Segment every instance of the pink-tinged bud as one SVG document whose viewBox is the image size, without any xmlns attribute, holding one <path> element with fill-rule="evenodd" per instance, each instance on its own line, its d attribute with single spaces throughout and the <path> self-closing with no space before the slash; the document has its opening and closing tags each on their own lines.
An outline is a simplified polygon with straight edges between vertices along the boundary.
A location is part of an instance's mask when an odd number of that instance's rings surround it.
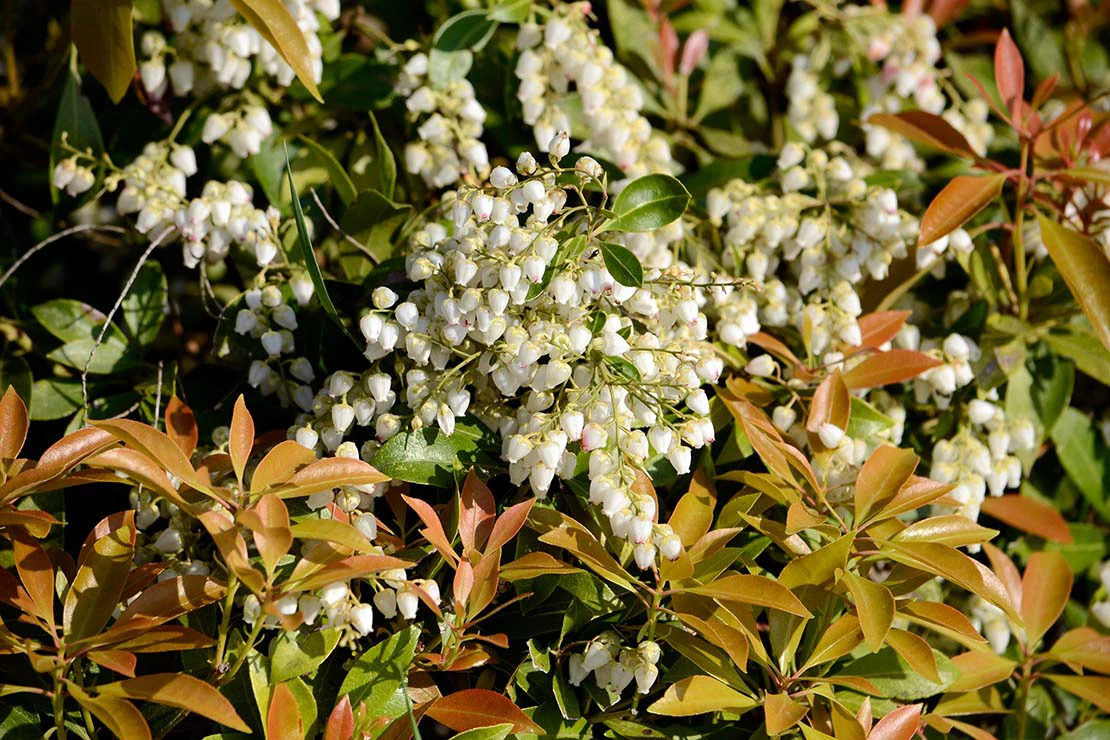
<svg viewBox="0 0 1110 740">
<path fill-rule="evenodd" d="M 659 24 L 658 39 L 657 60 L 664 73 L 664 79 L 669 82 L 673 76 L 675 68 L 675 59 L 677 55 L 679 44 L 677 34 L 672 24 L 664 17 Z"/>
<path fill-rule="evenodd" d="M 709 38 L 708 33 L 700 28 L 688 37 L 684 46 L 679 69 L 681 75 L 688 77 L 705 56 L 708 50 Z"/>
</svg>

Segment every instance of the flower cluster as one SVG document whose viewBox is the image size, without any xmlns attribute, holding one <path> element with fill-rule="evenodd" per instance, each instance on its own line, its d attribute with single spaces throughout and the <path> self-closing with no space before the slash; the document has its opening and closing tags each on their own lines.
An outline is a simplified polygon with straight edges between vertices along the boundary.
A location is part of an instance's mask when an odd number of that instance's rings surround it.
<svg viewBox="0 0 1110 740">
<path fill-rule="evenodd" d="M 612 51 L 602 43 L 599 33 L 587 24 L 588 3 L 557 4 L 550 18 L 543 25 L 523 24 L 517 37 L 517 48 L 521 51 L 514 71 L 520 82 L 517 92 L 525 122 L 532 127 L 538 150 L 546 152 L 556 133 L 564 131 L 574 138 L 582 140 L 582 149 L 602 156 L 614 162 L 630 177 L 675 169 L 668 144 L 641 113 L 644 103 L 643 92 L 633 75 L 615 60 Z M 575 128 L 571 110 L 580 110 L 582 125 Z"/>
<path fill-rule="evenodd" d="M 293 70 L 273 47 L 242 17 L 228 0 L 161 0 L 162 10 L 172 33 L 170 40 L 160 30 L 149 30 L 143 33 L 141 44 L 142 60 L 139 69 L 143 86 L 149 96 L 158 99 L 169 93 L 181 97 L 192 94 L 202 98 L 216 90 L 244 89 L 255 70 L 283 86 L 288 86 L 295 77 Z M 304 33 L 314 77 L 318 82 L 322 73 L 322 46 L 319 36 L 321 25 L 319 16 L 330 22 L 338 18 L 340 11 L 338 0 L 283 0 L 300 30 Z"/>
<path fill-rule="evenodd" d="M 286 303 L 280 288 L 273 284 L 260 288 L 249 289 L 244 295 L 244 305 L 236 315 L 234 329 L 237 334 L 250 337 L 258 341 L 265 355 L 265 359 L 252 361 L 248 374 L 248 383 L 265 395 L 276 394 L 284 406 L 292 401 L 302 408 L 311 406 L 312 394 L 310 385 L 315 379 L 315 373 L 310 362 L 304 357 L 291 357 L 295 350 L 294 332 L 298 326 L 296 310 Z"/>
<path fill-rule="evenodd" d="M 206 118 L 201 139 L 208 144 L 220 141 L 227 144 L 238 157 L 243 158 L 259 153 L 263 142 L 273 133 L 273 124 L 268 111 L 264 106 L 247 104 L 237 108 L 232 108 L 222 113 L 212 113 Z"/>
<path fill-rule="evenodd" d="M 629 684 L 635 681 L 638 693 L 647 694 L 654 684 L 659 672 L 657 666 L 661 653 L 659 645 L 651 640 L 644 640 L 633 648 L 621 647 L 620 635 L 608 629 L 589 642 L 582 653 L 573 653 L 568 660 L 568 681 L 578 687 L 592 672 L 598 687 L 619 696 Z"/>
<path fill-rule="evenodd" d="M 862 310 L 857 287 L 867 279 L 883 280 L 893 260 L 904 257 L 917 230 L 917 220 L 900 210 L 895 191 L 865 183 L 869 167 L 835 144 L 825 149 L 808 149 L 796 144 L 788 144 L 778 160 L 778 180 L 781 192 L 769 192 L 757 185 L 737 179 L 709 193 L 707 207 L 712 225 L 721 229 L 725 265 L 738 276 L 750 278 L 762 287 L 757 295 L 747 291 L 727 292 L 716 304 L 718 336 L 724 343 L 744 348 L 747 337 L 764 327 L 795 327 L 802 335 L 809 353 L 818 357 L 839 342 L 856 345 L 861 337 L 857 320 Z"/>
<path fill-rule="evenodd" d="M 405 106 L 412 120 L 420 123 L 416 129 L 419 139 L 406 145 L 404 153 L 405 168 L 412 174 L 419 174 L 429 188 L 439 189 L 455 184 L 468 173 L 472 172 L 481 180 L 489 175 L 489 159 L 485 145 L 481 140 L 486 112 L 476 98 L 473 86 L 465 79 L 453 80 L 437 86 L 429 75 L 429 57 L 423 53 L 417 53 L 403 65 L 396 87 L 397 92 L 405 98 Z"/>
</svg>

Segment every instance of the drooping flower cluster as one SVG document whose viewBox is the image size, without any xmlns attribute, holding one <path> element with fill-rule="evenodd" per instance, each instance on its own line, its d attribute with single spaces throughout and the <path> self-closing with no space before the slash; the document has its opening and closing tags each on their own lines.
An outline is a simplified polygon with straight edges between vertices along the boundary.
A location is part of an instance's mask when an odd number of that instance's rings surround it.
<svg viewBox="0 0 1110 740">
<path fill-rule="evenodd" d="M 220 89 L 244 89 L 255 70 L 283 86 L 291 84 L 295 77 L 294 71 L 281 56 L 238 12 L 228 0 L 161 0 L 162 10 L 172 35 L 169 39 L 159 30 L 145 31 L 141 41 L 142 60 L 139 67 L 140 77 L 148 96 L 157 99 L 171 93 L 178 98 L 192 94 L 201 97 Z M 309 63 L 316 81 L 320 80 L 322 72 L 322 46 L 319 36 L 321 15 L 328 23 L 338 18 L 340 11 L 338 0 L 283 0 L 304 36 L 310 56 Z"/>
<path fill-rule="evenodd" d="M 545 496 L 555 477 L 572 478 L 579 450 L 589 453 L 590 498 L 609 516 L 616 534 L 636 544 L 636 562 L 649 568 L 658 551 L 675 558 L 681 545 L 668 526 L 656 524 L 655 500 L 637 487 L 637 472 L 653 454 L 666 457 L 680 474 L 690 470 L 692 451 L 712 441 L 714 434 L 703 384 L 716 381 L 724 365 L 706 342 L 707 321 L 697 305 L 712 278 L 681 266 L 645 271 L 642 287 L 623 286 L 612 276 L 603 258 L 594 215 L 570 219 L 567 190 L 556 184 L 556 170 L 542 167 L 527 153 L 518 160 L 516 174 L 501 166 L 493 170 L 488 187 L 463 189 L 447 197 L 450 221 L 430 220 L 413 237 L 413 249 L 406 259 L 408 278 L 418 286 L 403 300 L 389 288 L 379 287 L 372 297 L 374 308 L 359 322 L 373 367 L 357 378 L 345 373 L 332 375 L 314 401 L 311 415 L 299 420 L 295 435 L 310 435 L 330 452 L 356 427 L 374 427 L 378 441 L 367 441 L 363 455 L 398 432 L 407 416 L 413 429 L 433 425 L 451 434 L 459 417 L 469 413 L 500 433 L 511 480 Z M 583 179 L 602 175 L 595 163 L 580 161 L 574 170 Z"/>
<path fill-rule="evenodd" d="M 644 103 L 643 93 L 634 76 L 614 59 L 613 53 L 602 41 L 598 32 L 587 24 L 588 3 L 556 4 L 551 16 L 543 25 L 523 24 L 517 37 L 517 47 L 520 51 L 515 73 L 520 82 L 516 95 L 522 106 L 525 123 L 532 126 L 537 148 L 544 153 L 557 132 L 566 131 L 572 138 L 582 140 L 582 150 L 610 159 L 630 177 L 674 170 L 669 144 L 641 113 Z M 581 125 L 574 125 L 578 118 L 571 113 L 581 110 Z"/>
<path fill-rule="evenodd" d="M 642 641 L 633 648 L 622 648 L 620 637 L 615 631 L 607 630 L 589 642 L 583 653 L 572 653 L 568 660 L 568 681 L 576 687 L 592 673 L 599 688 L 620 695 L 634 680 L 638 692 L 642 694 L 649 693 L 658 676 L 657 664 L 662 652 L 659 645 L 651 640 Z"/>
<path fill-rule="evenodd" d="M 428 187 L 437 189 L 456 184 L 470 171 L 481 181 L 489 175 L 489 159 L 485 145 L 481 140 L 486 112 L 476 98 L 473 86 L 465 79 L 453 80 L 438 86 L 429 75 L 429 57 L 423 53 L 417 53 L 403 65 L 396 87 L 397 92 L 405 98 L 405 105 L 411 119 L 418 123 L 416 130 L 419 140 L 410 142 L 405 146 L 404 157 L 406 170 L 413 174 L 419 174 Z"/>
<path fill-rule="evenodd" d="M 744 348 L 747 338 L 764 327 L 793 327 L 800 332 L 811 355 L 820 356 L 838 342 L 858 344 L 861 332 L 857 320 L 862 311 L 857 287 L 867 279 L 884 280 L 894 259 L 905 257 L 917 230 L 917 220 L 900 210 L 895 191 L 865 183 L 869 168 L 840 146 L 808 150 L 797 144 L 786 145 L 778 161 L 778 194 L 739 179 L 709 193 L 707 206 L 712 224 L 720 228 L 724 247 L 723 263 L 738 276 L 750 278 L 761 287 L 760 292 L 736 291 L 725 294 L 716 304 L 718 336 L 727 344 Z"/>
<path fill-rule="evenodd" d="M 928 14 L 878 12 L 873 8 L 846 4 L 842 26 L 829 29 L 838 39 L 830 44 L 817 44 L 794 57 L 786 91 L 789 103 L 787 117 L 795 134 L 805 142 L 831 141 L 837 137 L 842 119 L 829 85 L 853 72 L 863 78 L 854 81 L 859 97 L 858 119 L 865 134 L 865 153 L 883 169 L 920 171 L 925 165 L 908 140 L 880 126 L 866 123 L 873 113 L 923 110 L 943 117 L 966 138 L 974 150 L 983 155 L 993 138 L 993 129 L 987 121 L 988 106 L 980 99 L 963 102 L 942 86 L 941 53 L 935 21 Z"/>
</svg>

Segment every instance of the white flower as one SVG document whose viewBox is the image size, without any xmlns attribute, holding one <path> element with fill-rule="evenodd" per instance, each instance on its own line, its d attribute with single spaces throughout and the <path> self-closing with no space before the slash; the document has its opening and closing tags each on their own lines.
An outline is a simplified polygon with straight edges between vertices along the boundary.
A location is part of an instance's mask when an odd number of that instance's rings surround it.
<svg viewBox="0 0 1110 740">
<path fill-rule="evenodd" d="M 748 374 L 759 377 L 766 377 L 774 374 L 777 367 L 773 359 L 770 355 L 764 354 L 753 359 L 746 365 L 745 370 Z"/>
</svg>

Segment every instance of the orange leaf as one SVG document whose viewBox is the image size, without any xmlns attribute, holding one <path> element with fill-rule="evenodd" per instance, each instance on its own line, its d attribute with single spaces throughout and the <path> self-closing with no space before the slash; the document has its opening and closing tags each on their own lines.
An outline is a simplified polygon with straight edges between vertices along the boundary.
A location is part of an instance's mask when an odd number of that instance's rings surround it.
<svg viewBox="0 0 1110 740">
<path fill-rule="evenodd" d="M 354 717 L 349 695 L 345 693 L 342 698 L 336 705 L 327 720 L 323 740 L 351 740 L 354 732 Z"/>
<path fill-rule="evenodd" d="M 522 502 L 506 508 L 494 523 L 493 527 L 485 546 L 487 552 L 501 548 L 516 536 L 525 523 L 534 503 L 534 498 Z"/>
<path fill-rule="evenodd" d="M 1110 713 L 1110 678 L 1106 677 L 1082 676 L 1070 676 L 1049 675 L 1045 676 L 1070 693 L 1075 695 L 1092 703 L 1104 712 Z"/>
<path fill-rule="evenodd" d="M 843 381 L 850 391 L 903 382 L 914 378 L 929 369 L 940 365 L 940 361 L 916 351 L 901 349 L 893 349 L 888 351 L 872 354 L 843 374 Z"/>
<path fill-rule="evenodd" d="M 684 589 L 690 593 L 705 595 L 721 601 L 730 601 L 776 609 L 808 619 L 813 615 L 792 592 L 780 583 L 768 577 L 744 574 L 730 574 L 704 585 Z"/>
<path fill-rule="evenodd" d="M 75 641 L 99 633 L 108 621 L 119 602 L 135 553 L 136 528 L 132 525 L 121 527 L 104 535 L 82 550 L 81 563 L 65 597 L 63 612 L 63 623 L 68 640 Z"/>
<path fill-rule="evenodd" d="M 199 432 L 193 411 L 174 394 L 168 403 L 164 417 L 165 428 L 168 436 L 182 451 L 187 457 L 191 457 L 196 448 L 199 436 Z"/>
<path fill-rule="evenodd" d="M 959 671 L 959 677 L 946 690 L 953 693 L 973 691 L 996 684 L 1009 678 L 1017 666 L 1016 663 L 996 654 L 989 647 L 972 650 L 953 657 L 951 662 Z"/>
<path fill-rule="evenodd" d="M 877 348 L 894 338 L 912 313 L 909 309 L 899 311 L 886 311 L 867 314 L 857 320 L 861 333 L 860 347 L 871 348 Z"/>
<path fill-rule="evenodd" d="M 237 479 L 242 485 L 243 479 L 243 473 L 253 447 L 255 430 L 253 420 L 246 406 L 244 398 L 241 394 L 235 404 L 230 429 L 228 444 L 228 449 Z"/>
<path fill-rule="evenodd" d="M 12 543 L 12 552 L 17 572 L 33 606 L 32 614 L 52 627 L 54 623 L 54 592 L 55 574 L 54 567 L 46 550 L 22 529 L 9 528 L 6 533 Z"/>
<path fill-rule="evenodd" d="M 900 606 L 900 612 L 903 616 L 907 616 L 912 621 L 937 631 L 942 631 L 976 643 L 984 644 L 985 640 L 975 629 L 968 618 L 961 612 L 950 606 L 939 602 L 927 601 L 911 601 Z"/>
<path fill-rule="evenodd" d="M 299 470 L 315 462 L 316 458 L 315 453 L 293 440 L 285 440 L 278 444 L 266 454 L 256 467 L 252 475 L 250 490 L 252 494 L 258 493 L 272 486 L 283 484 Z"/>
<path fill-rule="evenodd" d="M 1105 636 L 1088 627 L 1081 627 L 1070 631 L 1061 636 L 1052 647 L 1050 654 L 1054 657 L 1065 662 L 1078 672 L 1080 668 L 1092 670 L 1101 673 L 1110 673 L 1110 636 Z"/>
<path fill-rule="evenodd" d="M 929 643 L 924 639 L 916 634 L 903 629 L 891 629 L 887 637 L 887 642 L 908 664 L 917 673 L 935 684 L 941 684 L 942 680 L 938 672 L 936 658 Z"/>
<path fill-rule="evenodd" d="M 1058 619 L 1067 603 L 1073 580 L 1071 569 L 1063 555 L 1057 551 L 1033 552 L 1028 561 L 1022 583 L 1022 592 L 1032 596 L 1022 600 L 1021 615 L 1026 627 L 1027 642 L 1030 647 L 1034 646 Z"/>
<path fill-rule="evenodd" d="M 1011 526 L 1054 542 L 1071 543 L 1072 537 L 1066 522 L 1055 508 L 1016 493 L 999 497 L 986 497 L 982 503 L 981 511 Z"/>
<path fill-rule="evenodd" d="M 807 432 L 816 433 L 823 424 L 830 423 L 843 430 L 847 429 L 850 413 L 850 397 L 849 392 L 838 370 L 834 372 L 823 380 L 814 393 L 806 426 Z"/>
<path fill-rule="evenodd" d="M 186 484 L 200 491 L 204 491 L 208 488 L 195 472 L 188 458 L 169 437 L 145 424 L 128 419 L 118 419 L 90 422 L 95 426 L 110 432 L 130 447 L 139 451 L 158 463 L 170 473 Z"/>
<path fill-rule="evenodd" d="M 285 498 L 306 495 L 343 486 L 369 485 L 390 480 L 387 476 L 378 471 L 370 465 L 358 459 L 336 457 L 319 460 L 297 471 L 287 483 L 275 491 Z"/>
<path fill-rule="evenodd" d="M 872 729 L 868 736 L 868 740 L 911 740 L 921 726 L 921 713 L 922 705 L 914 704 L 900 707 L 884 716 Z"/>
<path fill-rule="evenodd" d="M 668 522 L 685 547 L 690 547 L 709 531 L 712 524 L 717 498 L 716 490 L 712 480 L 702 467 L 694 471 L 688 491 L 679 500 Z"/>
<path fill-rule="evenodd" d="M 854 614 L 845 614 L 835 621 L 824 631 L 803 667 L 802 672 L 816 665 L 835 660 L 851 652 L 862 642 L 863 638 L 859 620 Z"/>
<path fill-rule="evenodd" d="M 0 501 L 8 502 L 54 478 L 65 473 L 89 456 L 117 443 L 116 437 L 106 431 L 94 428 L 85 428 L 64 437 L 45 451 L 35 467 L 21 472 L 6 482 L 0 489 Z"/>
<path fill-rule="evenodd" d="M 240 521 L 252 530 L 254 542 L 268 574 L 272 576 L 280 559 L 289 552 L 293 542 L 288 509 L 279 496 L 268 494 L 260 497 L 253 508 L 240 514 Z"/>
<path fill-rule="evenodd" d="M 927 573 L 940 576 L 996 605 L 1017 622 L 1021 620 L 1004 585 L 992 571 L 960 551 L 945 545 L 930 543 L 910 543 L 888 542 L 884 549 L 891 559 Z"/>
<path fill-rule="evenodd" d="M 781 734 L 795 725 L 807 714 L 808 708 L 792 699 L 789 695 L 782 693 L 777 694 L 767 694 L 764 698 L 764 706 L 766 722 L 766 730 L 768 735 L 777 735 Z"/>
<path fill-rule="evenodd" d="M 29 425 L 29 419 L 26 406 L 15 390 L 13 386 L 9 386 L 0 402 L 0 467 L 6 470 L 12 461 L 17 458 L 23 446 Z"/>
<path fill-rule="evenodd" d="M 879 510 L 887 503 L 891 501 L 912 476 L 920 460 L 913 451 L 884 444 L 873 452 L 861 468 L 856 480 L 854 494 L 855 518 L 857 525 L 865 521 L 872 511 Z"/>
<path fill-rule="evenodd" d="M 1020 611 L 1022 607 L 1023 598 L 1023 590 L 1021 576 L 1013 561 L 1007 555 L 991 543 L 984 543 L 984 549 L 993 570 L 1005 587 L 1016 609 Z"/>
<path fill-rule="evenodd" d="M 285 683 L 279 683 L 274 687 L 267 716 L 266 731 L 266 740 L 304 740 L 304 730 L 299 707 L 293 694 Z"/>
<path fill-rule="evenodd" d="M 878 651 L 883 645 L 893 622 L 895 611 L 895 600 L 889 589 L 885 586 L 849 572 L 843 576 L 854 601 L 860 624 L 868 649 L 872 652 Z"/>
<path fill-rule="evenodd" d="M 963 135 L 942 117 L 920 110 L 909 110 L 896 113 L 875 113 L 867 119 L 867 123 L 880 126 L 899 134 L 915 143 L 932 147 L 955 155 L 973 159 L 977 158 L 977 154 Z"/>
<path fill-rule="evenodd" d="M 67 691 L 80 704 L 99 720 L 117 737 L 129 740 L 150 740 L 151 736 L 150 729 L 141 712 L 130 702 L 110 696 L 101 695 L 93 696 L 74 684 L 67 683 Z"/>
<path fill-rule="evenodd" d="M 162 625 L 145 631 L 131 638 L 115 644 L 117 649 L 140 653 L 173 652 L 209 647 L 217 642 L 213 639 L 195 630 L 179 625 Z"/>
<path fill-rule="evenodd" d="M 206 682 L 185 674 L 153 674 L 97 686 L 100 696 L 147 701 L 187 710 L 239 731 L 249 733 L 250 729 L 239 716 L 230 702 L 218 691 Z"/>
<path fill-rule="evenodd" d="M 501 570 L 501 579 L 511 582 L 550 574 L 569 574 L 579 572 L 581 570 L 563 562 L 544 552 L 533 552 L 525 555 L 503 566 Z"/>
<path fill-rule="evenodd" d="M 496 692 L 483 689 L 467 689 L 440 698 L 427 710 L 427 715 L 456 732 L 462 732 L 472 729 L 505 723 L 513 723 L 515 733 L 533 733 L 542 735 L 545 731 L 524 714 L 512 701 Z"/>
<path fill-rule="evenodd" d="M 479 479 L 476 470 L 471 467 L 464 483 L 460 497 L 459 534 L 465 550 L 481 549 L 489 536 L 496 514 L 496 503 L 487 485 Z"/>
<path fill-rule="evenodd" d="M 483 555 L 474 569 L 474 584 L 471 594 L 471 599 L 466 613 L 468 619 L 472 619 L 490 604 L 496 595 L 499 578 L 501 550 L 492 550 Z"/>
<path fill-rule="evenodd" d="M 134 677 L 137 664 L 137 658 L 133 653 L 123 650 L 112 649 L 108 650 L 95 650 L 87 652 L 86 657 L 95 663 L 103 667 L 129 677 Z"/>
<path fill-rule="evenodd" d="M 1105 347 L 1110 348 L 1110 264 L 1105 253 L 1092 239 L 1038 215 L 1043 241 L 1053 261 Z"/>
<path fill-rule="evenodd" d="M 441 555 L 453 566 L 459 561 L 459 556 L 455 553 L 439 519 L 432 507 L 422 500 L 413 497 L 402 495 L 403 500 L 417 513 L 426 528 L 421 530 L 421 535 L 438 550 Z"/>
<path fill-rule="evenodd" d="M 942 28 L 958 19 L 969 4 L 970 0 L 935 0 L 930 4 L 928 13 L 933 18 L 938 29 Z"/>
<path fill-rule="evenodd" d="M 1008 29 L 1003 29 L 997 42 L 994 55 L 995 77 L 996 83 L 1001 99 L 1013 114 L 1016 109 L 1016 105 L 1021 102 L 1024 93 L 1025 75 L 1024 63 L 1020 52 L 1009 33 Z"/>
<path fill-rule="evenodd" d="M 962 226 L 983 209 L 1000 194 L 1006 177 L 1003 173 L 990 175 L 961 175 L 956 177 L 943 188 L 929 205 L 922 219 L 918 241 L 919 246 L 929 245 Z"/>
</svg>

